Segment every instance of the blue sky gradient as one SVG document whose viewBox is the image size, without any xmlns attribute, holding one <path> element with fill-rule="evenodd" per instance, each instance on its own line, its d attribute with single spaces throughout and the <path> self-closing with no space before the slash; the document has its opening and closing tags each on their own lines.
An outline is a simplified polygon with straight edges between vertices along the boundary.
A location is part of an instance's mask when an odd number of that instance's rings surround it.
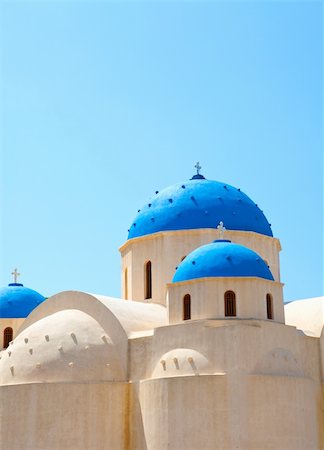
<svg viewBox="0 0 324 450">
<path fill-rule="evenodd" d="M 206 178 L 220 180 L 239 187 L 261 207 L 282 245 L 281 272 L 286 301 L 321 295 L 323 291 L 323 105 L 323 2 L 262 2 L 52 2 L 5 2 L 0 5 L 1 31 L 1 253 L 0 286 L 10 283 L 12 269 L 18 267 L 22 274 L 21 282 L 47 296 L 67 288 L 116 296 L 120 294 L 120 261 L 118 248 L 127 239 L 127 231 L 137 211 L 155 191 L 174 183 L 188 180 L 194 173 L 194 164 L 199 160 Z"/>
</svg>

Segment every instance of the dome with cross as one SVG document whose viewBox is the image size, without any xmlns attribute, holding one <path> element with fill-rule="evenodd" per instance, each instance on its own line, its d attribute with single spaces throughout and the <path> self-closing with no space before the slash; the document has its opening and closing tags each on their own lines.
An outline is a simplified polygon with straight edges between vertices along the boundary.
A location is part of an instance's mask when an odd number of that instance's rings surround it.
<svg viewBox="0 0 324 450">
<path fill-rule="evenodd" d="M 30 313 L 34 309 L 45 300 L 45 297 L 36 291 L 26 287 L 23 284 L 16 282 L 19 275 L 16 268 L 12 274 L 14 278 L 13 283 L 11 283 L 6 287 L 0 288 L 0 318 L 26 318 Z"/>
<path fill-rule="evenodd" d="M 274 279 L 270 270 L 262 258 L 257 253 L 242 245 L 237 244 L 227 240 L 217 240 L 212 243 L 202 246 L 198 248 L 185 257 L 177 269 L 173 278 L 173 282 L 185 281 L 199 278 L 222 277 L 254 277 L 261 278 L 273 281 Z"/>
<path fill-rule="evenodd" d="M 188 181 L 170 186 L 160 191 L 156 191 L 154 196 L 139 210 L 129 230 L 128 239 L 135 238 L 162 231 L 183 230 L 191 229 L 214 228 L 222 221 L 227 230 L 250 231 L 273 237 L 270 225 L 260 208 L 245 194 L 239 189 L 223 182 L 208 180 L 200 173 L 200 164 L 196 164 L 197 173 Z"/>
</svg>

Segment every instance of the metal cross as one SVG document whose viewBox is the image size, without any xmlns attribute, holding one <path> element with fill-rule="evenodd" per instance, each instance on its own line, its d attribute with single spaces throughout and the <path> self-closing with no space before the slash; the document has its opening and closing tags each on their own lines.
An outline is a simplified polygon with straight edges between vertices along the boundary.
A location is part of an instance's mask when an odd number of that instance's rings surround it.
<svg viewBox="0 0 324 450">
<path fill-rule="evenodd" d="M 202 168 L 199 163 L 198 161 L 194 167 L 197 169 L 197 175 L 201 174 L 200 173 L 201 168 Z"/>
<path fill-rule="evenodd" d="M 20 272 L 19 274 L 16 267 L 13 272 L 10 274 L 12 274 L 14 278 L 14 282 L 16 285 L 17 281 L 19 275 L 20 277 Z"/>
<path fill-rule="evenodd" d="M 219 226 L 218 224 L 217 229 L 219 234 L 219 238 L 222 239 L 224 238 L 224 233 L 226 230 L 226 229 L 222 221 L 220 221 Z"/>
</svg>

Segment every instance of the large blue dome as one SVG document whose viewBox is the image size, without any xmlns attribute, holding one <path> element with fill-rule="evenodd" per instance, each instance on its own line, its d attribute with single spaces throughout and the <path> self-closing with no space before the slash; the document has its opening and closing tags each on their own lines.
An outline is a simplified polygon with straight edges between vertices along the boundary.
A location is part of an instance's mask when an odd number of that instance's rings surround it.
<svg viewBox="0 0 324 450">
<path fill-rule="evenodd" d="M 162 231 L 210 228 L 215 228 L 222 221 L 227 229 L 231 230 L 252 231 L 269 236 L 273 236 L 270 225 L 263 213 L 253 201 L 239 189 L 225 183 L 207 180 L 202 175 L 197 175 L 186 182 L 173 185 L 164 189 L 156 194 L 138 213 L 129 230 L 128 239 L 134 238 Z"/>
<path fill-rule="evenodd" d="M 209 244 L 205 245 L 198 248 L 189 254 L 181 263 L 177 269 L 173 278 L 173 282 L 183 281 L 200 278 L 211 277 L 257 277 L 272 280 L 274 279 L 268 267 L 262 258 L 258 254 L 244 246 L 225 240 L 219 240 Z"/>
<path fill-rule="evenodd" d="M 19 283 L 11 283 L 6 287 L 0 288 L 0 318 L 24 318 L 28 316 L 32 310 L 46 299 L 42 295 L 35 291 L 26 287 Z"/>
</svg>

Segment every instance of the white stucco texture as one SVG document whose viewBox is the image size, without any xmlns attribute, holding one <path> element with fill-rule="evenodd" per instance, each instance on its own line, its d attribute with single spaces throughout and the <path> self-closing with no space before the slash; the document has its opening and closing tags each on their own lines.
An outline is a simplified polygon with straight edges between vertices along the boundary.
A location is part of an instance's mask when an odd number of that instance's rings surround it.
<svg viewBox="0 0 324 450">
<path fill-rule="evenodd" d="M 320 337 L 322 331 L 324 326 L 324 297 L 316 297 L 302 300 L 294 301 L 285 305 L 285 314 L 286 324 L 296 326 L 296 328 L 301 330 L 308 336 Z"/>
</svg>

